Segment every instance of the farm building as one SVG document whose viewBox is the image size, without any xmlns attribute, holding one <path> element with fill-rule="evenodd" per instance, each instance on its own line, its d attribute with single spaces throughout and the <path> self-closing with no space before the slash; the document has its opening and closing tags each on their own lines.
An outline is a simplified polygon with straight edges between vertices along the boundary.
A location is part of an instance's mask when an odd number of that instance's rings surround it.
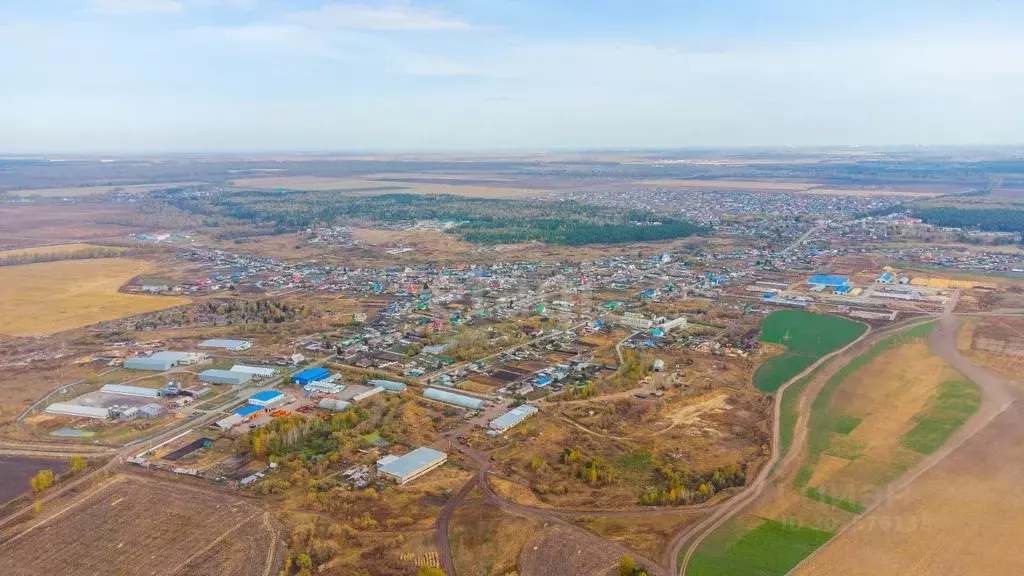
<svg viewBox="0 0 1024 576">
<path fill-rule="evenodd" d="M 653 364 L 653 370 L 656 372 L 660 372 L 664 370 L 664 365 L 665 367 L 664 361 L 661 359 L 656 359 Z"/>
<path fill-rule="evenodd" d="M 152 398 L 158 398 L 160 390 L 152 388 L 146 388 L 126 385 L 108 384 L 99 389 L 101 392 L 128 396 Z"/>
<path fill-rule="evenodd" d="M 510 429 L 519 424 L 529 417 L 538 412 L 537 408 L 527 404 L 523 404 L 513 409 L 501 416 L 491 421 L 487 427 L 502 433 Z"/>
<path fill-rule="evenodd" d="M 154 353 L 149 356 L 132 358 L 125 361 L 123 367 L 127 369 L 153 371 L 166 371 L 179 364 L 187 361 L 191 357 L 190 353 L 185 352 L 163 351 Z"/>
<path fill-rule="evenodd" d="M 101 419 L 106 419 L 110 417 L 110 411 L 106 408 L 90 407 L 64 403 L 55 403 L 48 406 L 44 412 L 55 415 L 81 417 Z"/>
<path fill-rule="evenodd" d="M 337 394 L 343 391 L 345 387 L 344 385 L 328 381 L 315 381 L 308 384 L 305 388 L 308 393 Z"/>
<path fill-rule="evenodd" d="M 325 379 L 330 376 L 330 371 L 328 369 L 320 367 L 311 367 L 313 368 L 308 368 L 292 376 L 293 382 L 300 385 L 305 386 L 312 382 Z"/>
<path fill-rule="evenodd" d="M 340 412 L 346 410 L 352 403 L 343 400 L 339 400 L 326 398 L 321 400 L 318 406 L 321 409 L 336 412 Z"/>
<path fill-rule="evenodd" d="M 139 408 L 135 407 L 128 407 L 124 409 L 116 411 L 116 415 L 117 419 L 121 421 L 128 421 L 133 420 L 139 417 L 140 413 Z M 112 411 L 112 415 L 115 412 L 115 411 Z"/>
<path fill-rule="evenodd" d="M 284 403 L 285 397 L 282 392 L 274 390 L 265 390 L 253 395 L 248 398 L 248 404 L 266 408 L 272 407 Z"/>
<path fill-rule="evenodd" d="M 251 341 L 224 339 L 210 339 L 202 342 L 198 345 L 201 348 L 212 348 L 229 350 L 234 351 L 241 351 L 251 349 L 253 344 Z"/>
<path fill-rule="evenodd" d="M 232 414 L 227 417 L 216 422 L 214 426 L 223 430 L 229 430 L 235 426 L 242 423 L 244 421 L 244 417 L 243 417 L 238 414 Z"/>
<path fill-rule="evenodd" d="M 835 287 L 844 286 L 849 284 L 849 278 L 845 276 L 819 274 L 811 276 L 808 280 L 808 284 L 815 285 L 820 285 L 828 287 Z"/>
<path fill-rule="evenodd" d="M 352 401 L 358 402 L 376 395 L 385 391 L 385 388 L 379 386 L 369 390 L 356 395 L 352 397 Z"/>
<path fill-rule="evenodd" d="M 253 375 L 249 373 L 218 369 L 208 369 L 199 374 L 199 381 L 217 384 L 242 385 L 252 379 Z"/>
<path fill-rule="evenodd" d="M 243 418 L 248 418 L 262 411 L 264 409 L 260 406 L 248 404 L 237 409 L 234 414 L 242 417 Z"/>
<path fill-rule="evenodd" d="M 878 283 L 888 284 L 892 283 L 894 279 L 893 275 L 889 272 L 885 272 L 876 278 L 875 282 Z"/>
<path fill-rule="evenodd" d="M 166 412 L 166 408 L 160 404 L 156 403 L 149 403 L 138 408 L 140 417 L 147 418 L 155 418 L 161 416 Z"/>
<path fill-rule="evenodd" d="M 378 472 L 384 475 L 392 477 L 400 484 L 405 484 L 417 478 L 442 465 L 447 459 L 447 455 L 442 452 L 425 447 L 421 447 L 401 457 L 387 457 L 378 461 Z"/>
<path fill-rule="evenodd" d="M 403 391 L 407 388 L 407 384 L 385 380 L 368 380 L 367 383 L 372 386 L 384 388 L 385 391 L 398 393 Z"/>
<path fill-rule="evenodd" d="M 423 393 L 424 397 L 430 399 L 458 406 L 475 410 L 482 410 L 484 406 L 484 401 L 480 399 L 449 392 L 435 388 L 427 388 Z"/>
<path fill-rule="evenodd" d="M 273 368 L 243 365 L 241 364 L 235 364 L 229 371 L 252 374 L 253 376 L 266 377 L 270 377 L 276 374 L 277 370 Z"/>
</svg>

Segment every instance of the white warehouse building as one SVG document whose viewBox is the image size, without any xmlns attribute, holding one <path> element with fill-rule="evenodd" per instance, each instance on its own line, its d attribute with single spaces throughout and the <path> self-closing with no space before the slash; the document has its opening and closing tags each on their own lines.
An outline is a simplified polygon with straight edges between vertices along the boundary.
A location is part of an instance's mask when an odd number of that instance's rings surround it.
<svg viewBox="0 0 1024 576">
<path fill-rule="evenodd" d="M 108 408 L 93 407 L 64 403 L 55 403 L 48 406 L 44 412 L 55 415 L 63 416 L 82 417 L 100 419 L 106 419 L 110 417 L 110 412 Z"/>
</svg>

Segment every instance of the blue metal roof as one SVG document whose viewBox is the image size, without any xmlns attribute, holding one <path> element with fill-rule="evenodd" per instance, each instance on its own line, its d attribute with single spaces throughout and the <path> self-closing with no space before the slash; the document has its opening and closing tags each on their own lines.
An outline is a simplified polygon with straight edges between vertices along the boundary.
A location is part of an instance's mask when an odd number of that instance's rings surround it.
<svg viewBox="0 0 1024 576">
<path fill-rule="evenodd" d="M 313 368 L 308 368 L 294 375 L 292 380 L 301 384 L 325 378 L 330 375 L 330 371 L 328 369 L 320 367 L 311 367 Z"/>
<path fill-rule="evenodd" d="M 808 283 L 813 284 L 818 284 L 828 286 L 838 286 L 845 285 L 849 283 L 848 277 L 835 275 L 814 275 L 809 278 Z"/>
<path fill-rule="evenodd" d="M 274 399 L 283 395 L 282 392 L 273 390 L 267 390 L 257 393 L 250 397 L 250 400 L 254 400 L 266 402 Z"/>
<path fill-rule="evenodd" d="M 240 408 L 235 411 L 235 414 L 244 417 L 251 415 L 264 409 L 260 406 L 252 405 L 248 405 Z"/>
</svg>

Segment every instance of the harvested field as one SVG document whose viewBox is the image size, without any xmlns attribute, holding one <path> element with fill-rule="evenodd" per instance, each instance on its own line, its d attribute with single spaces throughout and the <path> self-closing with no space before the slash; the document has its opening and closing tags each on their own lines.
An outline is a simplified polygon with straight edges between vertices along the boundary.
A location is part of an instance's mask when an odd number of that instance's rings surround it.
<svg viewBox="0 0 1024 576">
<path fill-rule="evenodd" d="M 69 461 L 57 459 L 43 459 L 20 457 L 0 457 L 0 505 L 30 490 L 30 479 L 40 470 L 49 469 L 58 475 L 63 473 L 69 469 Z"/>
<path fill-rule="evenodd" d="M 188 298 L 120 294 L 117 289 L 133 276 L 154 271 L 155 265 L 142 261 L 116 258 L 53 262 L 0 268 L 0 317 L 4 318 L 2 333 L 14 336 L 42 335 L 85 326 L 99 322 L 172 307 L 188 303 Z"/>
<path fill-rule="evenodd" d="M 13 248 L 38 246 L 42 244 L 86 242 L 103 238 L 122 238 L 138 228 L 105 223 L 133 218 L 136 214 L 134 205 L 105 203 L 76 203 L 73 209 L 49 202 L 0 204 L 0 248 Z"/>
<path fill-rule="evenodd" d="M 61 252 L 74 253 L 91 248 L 95 248 L 98 246 L 82 243 L 73 243 L 69 244 L 62 244 L 42 246 L 20 249 L 4 250 L 0 251 L 0 259 L 12 256 L 24 256 L 56 253 Z"/>
<path fill-rule="evenodd" d="M 1019 535 L 1024 532 L 1024 499 L 1019 498 L 1021 478 L 1024 474 L 1024 444 L 1020 440 L 1024 431 L 1024 410 L 1019 401 L 993 420 L 991 424 L 890 500 L 870 513 L 860 522 L 839 536 L 794 573 L 803 576 L 856 576 L 866 574 L 877 576 L 923 576 L 937 574 L 955 574 L 959 576 L 982 576 L 1017 573 L 1024 564 L 1024 549 L 1019 544 Z"/>
<path fill-rule="evenodd" d="M 0 546 L 0 573 L 7 575 L 97 574 L 122 573 L 160 575 L 185 574 L 223 574 L 260 576 L 275 573 L 279 559 L 277 530 L 269 514 L 245 501 L 220 493 L 169 482 L 133 476 L 117 476 L 62 509 L 44 510 L 40 518 L 18 528 L 16 534 L 6 534 Z"/>
<path fill-rule="evenodd" d="M 191 182 L 181 182 L 177 183 L 142 184 L 134 185 L 114 185 L 52 188 L 38 189 L 12 190 L 5 191 L 7 195 L 24 197 L 35 196 L 47 198 L 55 198 L 74 197 L 109 194 L 114 191 L 123 191 L 139 193 L 143 193 L 162 188 L 195 184 Z"/>
</svg>

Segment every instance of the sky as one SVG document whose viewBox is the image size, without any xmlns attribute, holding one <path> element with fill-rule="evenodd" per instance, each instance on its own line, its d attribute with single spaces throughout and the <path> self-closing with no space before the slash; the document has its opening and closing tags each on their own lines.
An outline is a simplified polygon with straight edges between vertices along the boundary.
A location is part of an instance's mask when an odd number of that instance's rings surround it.
<svg viewBox="0 0 1024 576">
<path fill-rule="evenodd" d="M 12 0 L 0 2 L 0 154 L 260 151 L 495 151 L 777 146 L 1024 144 L 1024 2 L 999 0 L 463 0 Z"/>
</svg>

